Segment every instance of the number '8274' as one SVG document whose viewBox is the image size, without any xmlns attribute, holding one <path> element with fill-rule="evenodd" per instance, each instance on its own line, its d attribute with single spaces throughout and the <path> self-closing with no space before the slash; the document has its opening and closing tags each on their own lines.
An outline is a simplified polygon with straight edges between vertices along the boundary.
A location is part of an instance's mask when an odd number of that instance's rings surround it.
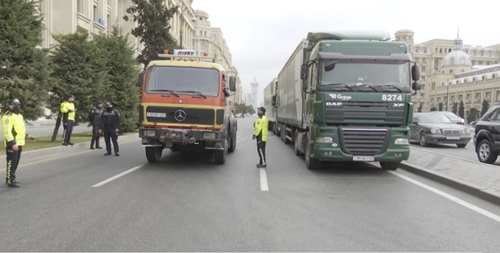
<svg viewBox="0 0 500 253">
<path fill-rule="evenodd" d="M 383 94 L 382 96 L 382 100 L 385 101 L 403 101 L 402 95 L 390 94 Z"/>
</svg>

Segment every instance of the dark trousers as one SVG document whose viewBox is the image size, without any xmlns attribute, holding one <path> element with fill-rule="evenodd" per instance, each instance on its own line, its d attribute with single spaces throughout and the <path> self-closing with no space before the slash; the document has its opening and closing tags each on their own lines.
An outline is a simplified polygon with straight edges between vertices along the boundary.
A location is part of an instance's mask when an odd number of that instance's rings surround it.
<svg viewBox="0 0 500 253">
<path fill-rule="evenodd" d="M 74 121 L 72 120 L 68 120 L 64 122 L 63 123 L 64 130 L 63 133 L 63 143 L 70 144 L 72 132 L 73 132 Z"/>
<path fill-rule="evenodd" d="M 100 147 L 99 143 L 100 135 L 98 130 L 100 129 L 97 127 L 93 127 L 92 131 L 93 133 L 91 141 L 90 147 L 94 147 L 94 143 L 95 143 L 95 147 Z"/>
<path fill-rule="evenodd" d="M 259 159 L 259 164 L 264 165 L 262 164 L 266 164 L 266 158 L 265 154 L 266 146 L 266 142 L 264 141 L 257 141 L 257 150 L 259 155 L 260 161 Z"/>
<path fill-rule="evenodd" d="M 119 146 L 117 140 L 118 137 L 116 131 L 115 133 L 115 129 L 103 129 L 107 153 L 111 153 L 111 141 L 113 142 L 114 152 L 117 153 L 119 152 Z"/>
<path fill-rule="evenodd" d="M 15 181 L 16 177 L 16 171 L 18 167 L 21 156 L 22 150 L 22 146 L 19 146 L 17 151 L 13 150 L 12 147 L 7 147 L 6 150 L 6 158 L 7 162 L 6 173 L 6 180 L 8 184 L 9 184 Z"/>
</svg>

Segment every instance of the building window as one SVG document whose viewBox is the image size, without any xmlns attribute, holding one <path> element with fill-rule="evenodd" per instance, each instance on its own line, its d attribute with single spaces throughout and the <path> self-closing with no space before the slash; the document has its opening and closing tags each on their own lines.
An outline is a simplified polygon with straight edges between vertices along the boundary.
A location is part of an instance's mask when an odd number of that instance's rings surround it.
<svg viewBox="0 0 500 253">
<path fill-rule="evenodd" d="M 98 22 L 98 7 L 95 5 L 93 5 L 93 16 L 94 22 Z"/>
<path fill-rule="evenodd" d="M 486 92 L 485 97 L 485 99 L 489 101 L 491 98 L 491 92 Z"/>
<path fill-rule="evenodd" d="M 112 28 L 111 24 L 111 20 L 110 22 L 111 18 L 109 14 L 107 16 L 107 21 L 106 19 L 108 32 L 111 32 Z"/>
<path fill-rule="evenodd" d="M 500 91 L 496 91 L 496 101 L 499 102 L 500 100 Z"/>
<path fill-rule="evenodd" d="M 451 70 L 450 69 L 449 74 L 453 74 L 453 70 Z"/>
<path fill-rule="evenodd" d="M 82 13 L 83 15 L 84 11 L 83 2 L 85 0 L 77 0 L 77 11 L 78 13 Z"/>
<path fill-rule="evenodd" d="M 434 64 L 432 65 L 434 65 L 434 69 L 437 70 L 438 70 L 439 66 L 439 61 L 438 60 L 434 60 Z"/>
<path fill-rule="evenodd" d="M 205 52 L 206 48 L 206 43 L 205 42 L 201 42 L 201 51 Z"/>
</svg>

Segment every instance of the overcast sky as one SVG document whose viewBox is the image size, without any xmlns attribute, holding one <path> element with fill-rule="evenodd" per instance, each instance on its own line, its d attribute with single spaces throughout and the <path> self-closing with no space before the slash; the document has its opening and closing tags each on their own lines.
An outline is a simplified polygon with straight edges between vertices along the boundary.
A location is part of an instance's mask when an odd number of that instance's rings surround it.
<svg viewBox="0 0 500 253">
<path fill-rule="evenodd" d="M 263 89 L 280 71 L 301 40 L 311 31 L 362 30 L 382 30 L 390 32 L 393 37 L 397 30 L 410 29 L 415 32 L 415 42 L 418 43 L 437 38 L 442 39 L 454 39 L 460 25 L 460 37 L 464 40 L 464 44 L 488 46 L 500 43 L 500 35 L 498 21 L 500 3 L 490 0 L 461 1 L 437 0 L 398 1 L 384 0 L 303 0 L 299 1 L 287 0 L 194 0 L 192 8 L 206 11 L 213 27 L 220 27 L 232 54 L 233 65 L 238 69 L 245 94 L 250 91 L 250 85 L 255 75 L 259 85 L 259 101 L 262 101 Z"/>
</svg>

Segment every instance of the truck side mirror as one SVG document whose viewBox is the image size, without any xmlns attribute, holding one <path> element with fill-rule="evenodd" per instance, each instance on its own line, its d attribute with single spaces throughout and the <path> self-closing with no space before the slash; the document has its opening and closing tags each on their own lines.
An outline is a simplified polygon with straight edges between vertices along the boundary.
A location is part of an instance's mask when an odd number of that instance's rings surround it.
<svg viewBox="0 0 500 253">
<path fill-rule="evenodd" d="M 277 95 L 273 95 L 272 98 L 272 106 L 275 107 L 276 107 Z"/>
<path fill-rule="evenodd" d="M 138 87 L 142 87 L 144 79 L 144 73 L 146 72 L 142 71 L 138 74 L 138 78 L 137 85 Z"/>
<path fill-rule="evenodd" d="M 413 90 L 417 91 L 421 89 L 421 85 L 418 81 L 414 81 L 416 82 L 413 82 L 412 87 Z"/>
<path fill-rule="evenodd" d="M 236 78 L 235 76 L 231 76 L 229 79 L 229 87 L 230 91 L 236 91 Z"/>
<path fill-rule="evenodd" d="M 331 71 L 335 68 L 337 61 L 330 61 L 332 62 L 325 63 L 324 66 L 324 70 L 327 72 Z"/>
<path fill-rule="evenodd" d="M 302 63 L 301 70 L 301 74 L 300 72 L 301 78 L 302 80 L 306 80 L 308 75 L 308 67 L 306 63 L 304 63 L 303 65 Z"/>
<path fill-rule="evenodd" d="M 413 81 L 419 81 L 420 79 L 420 67 L 415 63 L 416 64 L 412 66 L 412 77 Z"/>
</svg>

